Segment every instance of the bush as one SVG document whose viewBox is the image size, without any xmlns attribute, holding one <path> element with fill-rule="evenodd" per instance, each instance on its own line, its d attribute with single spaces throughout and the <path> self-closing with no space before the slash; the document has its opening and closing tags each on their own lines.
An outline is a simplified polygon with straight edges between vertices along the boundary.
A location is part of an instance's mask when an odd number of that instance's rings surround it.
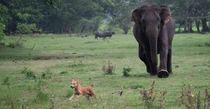
<svg viewBox="0 0 210 109">
<path fill-rule="evenodd" d="M 24 69 L 21 73 L 25 74 L 26 78 L 32 79 L 36 79 L 36 76 L 33 71 L 32 71 L 26 67 L 24 67 Z"/>
<path fill-rule="evenodd" d="M 117 65 L 112 66 L 110 63 L 110 61 L 108 61 L 108 66 L 107 67 L 103 66 L 102 69 L 102 71 L 106 74 L 113 75 L 113 71 L 115 70 L 116 66 Z"/>
<path fill-rule="evenodd" d="M 40 78 L 45 79 L 50 79 L 52 74 L 50 71 L 49 67 L 45 72 L 42 73 L 42 77 Z"/>
<path fill-rule="evenodd" d="M 63 71 L 58 74 L 67 74 L 69 72 L 65 71 Z"/>
<path fill-rule="evenodd" d="M 35 79 L 35 84 L 34 89 L 36 90 L 37 94 L 35 100 L 34 98 L 34 102 L 46 102 L 50 99 L 49 98 L 48 94 L 44 93 L 41 88 L 41 86 L 46 86 L 47 84 L 48 83 L 40 79 Z"/>
<path fill-rule="evenodd" d="M 181 104 L 185 105 L 186 108 L 191 109 L 209 109 L 210 105 L 210 93 L 209 95 L 207 88 L 205 91 L 205 95 L 203 105 L 201 105 L 200 95 L 200 91 L 196 94 L 195 95 L 192 93 L 190 85 L 188 85 L 188 90 L 186 90 L 184 86 L 182 86 L 182 90 L 180 99 L 181 103 Z M 201 108 L 202 107 L 204 108 Z"/>
<path fill-rule="evenodd" d="M 5 35 L 4 33 L 5 27 L 5 25 L 4 24 L 0 22 L 0 42 L 1 42 Z"/>
<path fill-rule="evenodd" d="M 131 68 L 123 68 L 123 73 L 122 71 L 123 75 L 123 76 L 127 77 L 131 75 L 129 73 L 131 70 Z"/>
<path fill-rule="evenodd" d="M 50 99 L 49 98 L 48 94 L 43 93 L 40 89 L 37 93 L 36 97 L 34 101 L 37 102 L 46 102 Z"/>
<path fill-rule="evenodd" d="M 3 79 L 3 85 L 10 85 L 10 77 L 12 76 L 8 75 Z"/>
<path fill-rule="evenodd" d="M 18 23 L 17 28 L 18 31 L 23 34 L 30 34 L 34 32 L 31 30 L 37 30 L 36 25 L 37 24 L 28 24 L 22 23 L 24 24 Z"/>
<path fill-rule="evenodd" d="M 154 87 L 155 81 L 153 81 L 153 85 L 152 83 L 151 87 L 148 92 L 144 89 L 140 91 L 141 97 L 141 101 L 142 101 L 144 106 L 149 109 L 154 109 L 158 108 L 163 109 L 164 107 L 165 101 L 166 101 L 164 96 L 168 93 L 167 92 L 166 89 L 164 92 L 160 92 L 161 95 L 158 97 L 156 97 L 157 93 L 157 89 L 154 93 L 153 89 L 154 91 Z"/>
</svg>

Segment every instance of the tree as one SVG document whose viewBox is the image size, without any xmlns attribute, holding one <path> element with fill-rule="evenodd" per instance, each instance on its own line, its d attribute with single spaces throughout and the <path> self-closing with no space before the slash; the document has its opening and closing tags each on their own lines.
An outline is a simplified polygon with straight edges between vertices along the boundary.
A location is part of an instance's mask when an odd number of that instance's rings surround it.
<svg viewBox="0 0 210 109">
<path fill-rule="evenodd" d="M 192 29 L 191 24 L 192 26 L 192 19 L 190 19 L 190 17 L 192 14 L 193 13 L 195 0 L 178 0 L 176 1 L 175 2 L 173 8 L 175 10 L 174 14 L 176 15 L 174 16 L 179 16 L 179 19 L 183 19 L 185 23 L 184 26 L 184 32 L 193 32 Z"/>
<path fill-rule="evenodd" d="M 116 3 L 115 6 L 115 17 L 113 17 L 111 23 L 110 21 L 110 25 L 115 26 L 121 28 L 124 32 L 124 34 L 127 34 L 129 29 L 130 29 L 132 25 L 131 20 L 131 12 L 133 9 L 134 8 L 135 8 L 134 4 L 129 2 L 118 0 L 116 0 L 115 3 Z"/>
<path fill-rule="evenodd" d="M 1 42 L 5 35 L 4 32 L 6 25 L 4 23 L 5 20 L 8 16 L 6 14 L 8 10 L 6 7 L 0 4 L 0 42 Z"/>
<path fill-rule="evenodd" d="M 98 16 L 94 17 L 93 18 L 89 20 L 84 18 L 79 21 L 79 28 L 81 29 L 81 33 L 82 33 L 86 30 L 85 29 L 89 32 L 90 31 L 94 32 L 99 30 L 98 29 L 103 20 L 102 17 Z"/>
<path fill-rule="evenodd" d="M 202 0 L 197 4 L 196 5 L 195 12 L 198 12 L 196 14 L 198 18 L 200 17 L 202 24 L 202 32 L 206 32 L 210 31 L 209 26 L 208 28 L 207 21 L 209 20 L 207 20 L 209 17 L 210 5 L 210 1 L 208 0 Z M 197 21 L 197 26 L 198 24 L 197 28 L 199 28 L 199 25 L 200 21 Z"/>
</svg>

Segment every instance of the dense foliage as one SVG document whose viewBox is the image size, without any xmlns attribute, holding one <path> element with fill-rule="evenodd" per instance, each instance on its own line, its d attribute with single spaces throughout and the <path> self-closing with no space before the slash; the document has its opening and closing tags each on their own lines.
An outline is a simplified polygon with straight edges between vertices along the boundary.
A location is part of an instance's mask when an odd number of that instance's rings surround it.
<svg viewBox="0 0 210 109">
<path fill-rule="evenodd" d="M 132 24 L 130 18 L 132 10 L 144 4 L 149 3 L 154 3 L 160 5 L 165 5 L 170 7 L 172 15 L 176 22 L 179 28 L 182 26 L 184 27 L 184 32 L 193 32 L 192 28 L 192 24 L 195 20 L 198 33 L 199 32 L 205 32 L 209 31 L 209 24 L 207 23 L 209 19 L 210 4 L 210 0 L 186 0 L 188 1 L 178 0 L 174 1 L 170 0 L 28 0 L 0 0 L 0 41 L 4 35 L 4 33 L 9 34 L 19 33 L 26 34 L 34 32 L 55 33 L 64 33 L 93 32 L 98 30 L 100 24 L 104 22 L 109 24 L 109 26 L 116 27 L 122 29 L 126 35 Z M 202 29 L 199 29 L 200 25 L 200 21 L 202 25 Z"/>
</svg>

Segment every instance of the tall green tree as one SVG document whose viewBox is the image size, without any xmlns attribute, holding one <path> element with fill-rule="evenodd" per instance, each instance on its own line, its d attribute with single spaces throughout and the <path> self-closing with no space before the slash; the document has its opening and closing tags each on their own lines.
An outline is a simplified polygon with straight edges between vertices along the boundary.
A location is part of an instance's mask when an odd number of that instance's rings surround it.
<svg viewBox="0 0 210 109">
<path fill-rule="evenodd" d="M 0 42 L 1 42 L 5 35 L 4 33 L 5 27 L 6 27 L 5 22 L 8 17 L 8 15 L 6 14 L 8 10 L 9 9 L 5 8 L 7 7 L 1 4 L 0 5 Z"/>
<path fill-rule="evenodd" d="M 64 0 L 57 5 L 57 8 L 59 9 L 53 9 L 49 10 L 48 8 L 44 8 L 42 12 L 45 16 L 44 17 L 39 23 L 39 24 L 43 29 L 43 31 L 47 31 L 55 33 L 59 33 L 66 32 L 70 33 L 72 32 L 76 32 L 75 27 L 77 27 L 79 25 L 79 21 L 84 18 L 89 20 L 95 17 L 96 16 L 104 16 L 103 12 L 102 14 L 103 9 L 96 3 L 91 0 Z"/>
<path fill-rule="evenodd" d="M 6 28 L 6 33 L 10 33 L 16 31 L 17 29 L 17 25 L 21 23 L 22 24 L 29 24 L 38 23 L 38 21 L 44 16 L 40 13 L 39 9 L 39 5 L 38 3 L 26 0 L 1 0 L 0 3 L 5 6 L 8 10 L 7 13 L 9 17 L 8 18 L 6 22 L 5 20 Z"/>
<path fill-rule="evenodd" d="M 114 8 L 115 12 L 115 16 L 113 16 L 111 22 L 110 21 L 109 25 L 117 27 L 123 30 L 125 35 L 126 34 L 127 34 L 132 25 L 131 18 L 131 12 L 135 7 L 135 5 L 133 3 L 121 0 L 115 0 L 115 10 Z"/>
</svg>

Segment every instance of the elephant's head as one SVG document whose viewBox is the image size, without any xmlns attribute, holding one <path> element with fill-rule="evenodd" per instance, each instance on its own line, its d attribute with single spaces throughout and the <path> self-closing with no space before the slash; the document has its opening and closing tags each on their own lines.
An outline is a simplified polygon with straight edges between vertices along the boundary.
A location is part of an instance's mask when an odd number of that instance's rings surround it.
<svg viewBox="0 0 210 109">
<path fill-rule="evenodd" d="M 135 22 L 135 23 L 140 25 L 140 29 L 141 31 L 146 33 L 157 32 L 171 19 L 170 8 L 166 7 L 167 6 L 162 6 L 160 7 L 156 5 L 144 5 L 136 9 L 132 12 L 132 16 L 131 21 Z"/>
<path fill-rule="evenodd" d="M 135 33 L 139 33 L 135 36 L 138 40 L 140 36 L 141 41 L 145 44 L 144 47 L 149 50 L 150 50 L 151 61 L 152 61 L 153 66 L 157 66 L 157 51 L 158 37 L 161 30 L 165 31 L 165 29 L 163 29 L 165 24 L 170 21 L 171 17 L 170 13 L 170 9 L 168 7 L 164 6 L 150 5 L 144 5 L 136 9 L 132 12 L 132 16 L 131 21 L 135 22 L 134 34 Z M 162 33 L 163 35 L 163 32 Z"/>
</svg>

